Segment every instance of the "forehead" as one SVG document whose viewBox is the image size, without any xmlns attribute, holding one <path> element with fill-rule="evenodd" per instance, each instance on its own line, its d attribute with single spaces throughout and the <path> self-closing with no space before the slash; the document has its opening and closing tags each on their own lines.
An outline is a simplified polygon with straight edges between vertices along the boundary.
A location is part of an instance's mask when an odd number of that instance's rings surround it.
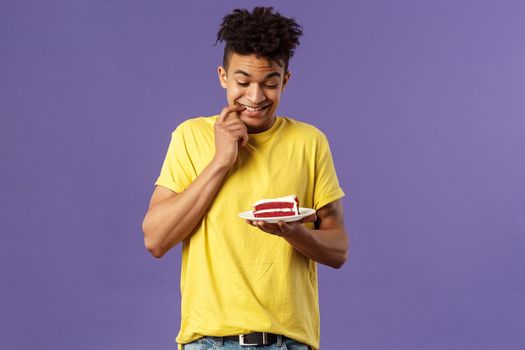
<svg viewBox="0 0 525 350">
<path fill-rule="evenodd" d="M 284 67 L 280 66 L 277 62 L 271 61 L 267 59 L 262 57 L 258 57 L 254 54 L 250 55 L 240 55 L 236 53 L 233 53 L 229 60 L 228 69 L 228 73 L 234 73 L 239 70 L 241 70 L 255 77 L 261 76 L 265 76 L 270 73 L 277 72 L 282 76 L 284 72 Z"/>
</svg>

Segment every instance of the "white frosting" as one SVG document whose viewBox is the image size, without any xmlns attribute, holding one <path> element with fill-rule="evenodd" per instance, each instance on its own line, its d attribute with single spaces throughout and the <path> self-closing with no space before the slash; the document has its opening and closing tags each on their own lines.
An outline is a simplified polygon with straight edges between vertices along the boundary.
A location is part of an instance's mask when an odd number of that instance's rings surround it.
<svg viewBox="0 0 525 350">
<path fill-rule="evenodd" d="M 287 196 L 270 199 L 264 199 L 260 200 L 253 204 L 254 209 L 254 213 L 261 214 L 259 213 L 274 212 L 288 212 L 292 211 L 296 216 L 298 212 L 299 214 L 299 210 L 296 199 L 298 197 L 295 195 L 289 195 Z M 292 203 L 294 207 L 290 208 L 279 208 L 259 210 L 255 210 L 255 206 L 265 203 L 276 203 L 274 202 L 279 202 Z"/>
<path fill-rule="evenodd" d="M 253 204 L 253 208 L 254 207 L 260 204 L 264 203 L 281 202 L 285 202 L 294 203 L 294 210 L 297 206 L 295 199 L 298 197 L 295 195 L 290 195 L 286 196 L 277 198 L 269 199 L 263 199 L 258 201 Z"/>
</svg>

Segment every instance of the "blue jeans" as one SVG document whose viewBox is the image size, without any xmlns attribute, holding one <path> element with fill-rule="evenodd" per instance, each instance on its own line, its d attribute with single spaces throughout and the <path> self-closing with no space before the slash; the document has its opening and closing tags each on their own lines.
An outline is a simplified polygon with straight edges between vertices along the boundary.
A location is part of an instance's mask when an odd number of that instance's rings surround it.
<svg viewBox="0 0 525 350">
<path fill-rule="evenodd" d="M 253 347 L 247 346 L 240 346 L 238 342 L 223 339 L 219 337 L 204 337 L 189 343 L 183 345 L 183 350 L 309 350 L 308 346 L 304 344 L 288 338 L 283 337 L 282 342 L 278 342 L 270 345 Z"/>
</svg>

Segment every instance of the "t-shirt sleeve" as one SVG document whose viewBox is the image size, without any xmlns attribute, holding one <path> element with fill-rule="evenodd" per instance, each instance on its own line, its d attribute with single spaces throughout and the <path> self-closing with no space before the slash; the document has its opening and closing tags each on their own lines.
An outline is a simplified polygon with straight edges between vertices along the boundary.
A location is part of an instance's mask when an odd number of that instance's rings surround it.
<svg viewBox="0 0 525 350">
<path fill-rule="evenodd" d="M 163 165 L 162 165 L 160 174 L 155 184 L 165 187 L 177 193 L 184 191 L 193 181 L 192 171 L 193 167 L 185 142 L 182 128 L 180 125 L 172 134 L 171 139 Z"/>
<path fill-rule="evenodd" d="M 315 178 L 314 189 L 314 209 L 318 210 L 322 207 L 332 202 L 345 196 L 345 194 L 339 184 L 328 141 L 324 133 L 320 139 L 317 153 Z"/>
</svg>

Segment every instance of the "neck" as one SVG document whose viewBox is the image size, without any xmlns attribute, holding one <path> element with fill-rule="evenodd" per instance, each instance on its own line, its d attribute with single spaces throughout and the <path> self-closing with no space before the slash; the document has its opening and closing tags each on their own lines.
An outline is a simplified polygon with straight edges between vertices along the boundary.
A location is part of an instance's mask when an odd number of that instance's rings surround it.
<svg viewBox="0 0 525 350">
<path fill-rule="evenodd" d="M 255 134 L 263 132 L 270 129 L 272 127 L 276 120 L 276 116 L 272 116 L 272 117 L 267 119 L 262 125 L 255 127 L 251 127 L 247 125 L 248 134 Z"/>
</svg>

